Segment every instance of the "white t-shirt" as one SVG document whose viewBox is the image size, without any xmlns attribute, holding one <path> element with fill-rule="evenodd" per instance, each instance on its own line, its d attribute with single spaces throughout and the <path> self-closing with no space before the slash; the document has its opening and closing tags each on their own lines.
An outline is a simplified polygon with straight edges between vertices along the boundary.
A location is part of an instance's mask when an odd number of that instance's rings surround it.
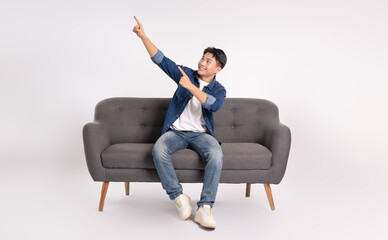
<svg viewBox="0 0 388 240">
<path fill-rule="evenodd" d="M 183 131 L 206 132 L 207 130 L 206 125 L 203 118 L 202 111 L 202 105 L 198 99 L 194 96 L 193 96 L 189 102 L 187 104 L 184 110 L 180 116 L 173 124 L 171 128 L 175 130 Z M 208 83 L 199 79 L 199 89 L 201 90 L 210 83 Z"/>
</svg>

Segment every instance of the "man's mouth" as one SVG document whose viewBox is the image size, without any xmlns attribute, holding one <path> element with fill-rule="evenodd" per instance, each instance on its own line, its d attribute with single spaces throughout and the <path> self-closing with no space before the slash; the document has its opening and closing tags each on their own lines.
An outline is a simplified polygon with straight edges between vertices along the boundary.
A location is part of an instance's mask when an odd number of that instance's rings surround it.
<svg viewBox="0 0 388 240">
<path fill-rule="evenodd" d="M 199 67 L 199 69 L 206 70 L 205 68 L 201 67 Z"/>
</svg>

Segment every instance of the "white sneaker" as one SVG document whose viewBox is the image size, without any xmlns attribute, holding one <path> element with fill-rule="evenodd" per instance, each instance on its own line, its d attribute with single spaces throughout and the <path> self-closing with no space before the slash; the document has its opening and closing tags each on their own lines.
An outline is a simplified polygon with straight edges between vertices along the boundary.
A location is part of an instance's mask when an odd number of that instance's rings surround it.
<svg viewBox="0 0 388 240">
<path fill-rule="evenodd" d="M 198 223 L 203 227 L 215 229 L 216 227 L 216 223 L 212 215 L 211 210 L 211 206 L 209 205 L 201 205 L 197 211 L 195 217 L 194 221 Z"/>
<path fill-rule="evenodd" d="M 192 212 L 192 208 L 190 202 L 191 200 L 189 196 L 185 194 L 182 194 L 173 200 L 179 212 L 179 214 L 182 220 L 185 220 L 190 217 Z"/>
</svg>

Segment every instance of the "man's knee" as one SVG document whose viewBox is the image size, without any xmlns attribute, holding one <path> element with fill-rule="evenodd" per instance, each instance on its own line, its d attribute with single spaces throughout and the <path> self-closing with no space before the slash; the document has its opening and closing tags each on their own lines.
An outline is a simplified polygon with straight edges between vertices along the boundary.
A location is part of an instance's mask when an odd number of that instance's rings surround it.
<svg viewBox="0 0 388 240">
<path fill-rule="evenodd" d="M 152 155 L 154 160 L 157 159 L 157 160 L 164 157 L 169 156 L 168 151 L 169 153 L 167 145 L 163 142 L 163 139 L 158 139 L 156 143 L 154 145 L 152 151 Z"/>
<path fill-rule="evenodd" d="M 214 165 L 218 166 L 222 166 L 223 162 L 224 155 L 223 154 L 222 149 L 220 146 L 218 147 L 211 148 L 209 152 L 207 161 Z"/>
</svg>

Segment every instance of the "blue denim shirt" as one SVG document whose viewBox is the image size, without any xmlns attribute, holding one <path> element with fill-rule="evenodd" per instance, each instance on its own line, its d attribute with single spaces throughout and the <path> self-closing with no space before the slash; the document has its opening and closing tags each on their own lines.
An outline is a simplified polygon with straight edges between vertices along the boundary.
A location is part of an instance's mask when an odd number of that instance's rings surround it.
<svg viewBox="0 0 388 240">
<path fill-rule="evenodd" d="M 190 68 L 177 64 L 168 58 L 159 50 L 151 59 L 156 64 L 173 80 L 177 83 L 178 87 L 174 94 L 165 119 L 162 130 L 163 135 L 179 117 L 182 113 L 190 100 L 194 95 L 188 90 L 180 85 L 179 82 L 182 75 L 178 68 L 179 65 L 189 78 L 192 83 L 197 87 L 199 87 L 198 75 L 197 72 Z M 226 89 L 217 81 L 215 76 L 211 83 L 204 87 L 202 91 L 207 94 L 207 99 L 202 105 L 202 114 L 207 128 L 212 136 L 215 137 L 214 130 L 214 122 L 213 113 L 219 110 L 223 106 L 226 95 Z"/>
</svg>

